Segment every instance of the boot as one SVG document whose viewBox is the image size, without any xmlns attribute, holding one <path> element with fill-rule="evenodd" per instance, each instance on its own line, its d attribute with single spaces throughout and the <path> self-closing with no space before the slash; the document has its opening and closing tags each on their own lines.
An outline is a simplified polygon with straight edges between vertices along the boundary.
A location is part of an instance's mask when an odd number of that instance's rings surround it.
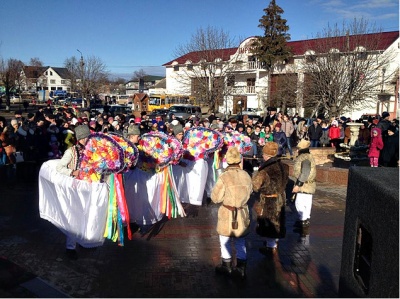
<svg viewBox="0 0 400 299">
<path fill-rule="evenodd" d="M 232 271 L 232 263 L 231 259 L 222 259 L 222 263 L 215 268 L 216 273 L 227 275 L 230 275 Z"/>
<path fill-rule="evenodd" d="M 246 277 L 246 268 L 247 260 L 237 259 L 237 264 L 235 268 L 233 269 L 232 274 L 233 276 L 243 279 L 247 278 Z"/>
</svg>

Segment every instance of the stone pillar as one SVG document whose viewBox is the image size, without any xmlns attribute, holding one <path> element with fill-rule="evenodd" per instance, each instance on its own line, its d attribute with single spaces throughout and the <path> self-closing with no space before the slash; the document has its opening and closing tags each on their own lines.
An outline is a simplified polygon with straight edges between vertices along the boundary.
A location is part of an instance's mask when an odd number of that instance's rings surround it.
<svg viewBox="0 0 400 299">
<path fill-rule="evenodd" d="M 354 146 L 356 141 L 358 140 L 359 132 L 359 130 L 362 125 L 362 123 L 357 123 L 351 122 L 346 124 L 349 126 L 350 126 L 351 137 L 349 145 L 352 146 Z"/>
</svg>

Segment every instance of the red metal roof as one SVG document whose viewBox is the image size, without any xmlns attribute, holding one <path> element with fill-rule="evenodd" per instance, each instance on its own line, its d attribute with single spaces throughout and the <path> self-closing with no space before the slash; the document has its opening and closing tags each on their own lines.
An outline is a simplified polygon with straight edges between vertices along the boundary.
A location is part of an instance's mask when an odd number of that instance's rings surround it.
<svg viewBox="0 0 400 299">
<path fill-rule="evenodd" d="M 368 51 L 368 45 L 369 45 L 374 43 L 374 50 L 386 50 L 399 36 L 399 31 L 393 31 L 391 32 L 374 33 L 361 35 L 350 35 L 348 41 L 349 49 L 352 50 L 359 46 L 364 46 Z M 308 50 L 316 50 L 321 47 L 316 46 L 322 44 L 329 45 L 333 48 L 339 49 L 341 51 L 345 51 L 347 47 L 347 36 L 339 36 L 341 37 L 309 39 L 307 40 L 292 41 L 288 42 L 288 46 L 291 48 L 294 55 L 303 55 Z M 185 64 L 188 60 L 195 64 L 206 57 L 210 57 L 210 61 L 216 58 L 220 58 L 224 61 L 229 60 L 231 55 L 235 54 L 238 48 L 226 48 L 208 52 L 204 51 L 197 51 L 188 53 L 162 65 L 165 66 L 169 66 L 175 61 L 179 64 Z M 372 40 L 376 40 L 376 44 L 372 41 Z"/>
</svg>

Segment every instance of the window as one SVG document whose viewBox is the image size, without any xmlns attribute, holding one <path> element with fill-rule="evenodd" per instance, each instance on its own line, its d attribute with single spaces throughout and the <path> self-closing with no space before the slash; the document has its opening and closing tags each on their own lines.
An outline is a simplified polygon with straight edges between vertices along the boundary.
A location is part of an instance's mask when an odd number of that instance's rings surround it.
<svg viewBox="0 0 400 299">
<path fill-rule="evenodd" d="M 194 65 L 191 64 L 187 65 L 187 70 L 193 70 L 193 66 Z"/>
<path fill-rule="evenodd" d="M 307 63 L 312 63 L 316 61 L 316 56 L 314 51 L 310 50 L 309 50 L 305 52 L 305 59 Z"/>
<path fill-rule="evenodd" d="M 174 65 L 173 67 L 174 71 L 179 71 L 179 65 Z"/>
<path fill-rule="evenodd" d="M 61 84 L 66 84 L 66 80 L 61 80 Z"/>
<path fill-rule="evenodd" d="M 235 76 L 233 75 L 229 75 L 227 79 L 227 86 L 233 87 L 235 84 Z"/>
<path fill-rule="evenodd" d="M 51 72 L 50 70 L 50 76 L 54 75 L 53 74 L 52 70 Z"/>
<path fill-rule="evenodd" d="M 54 79 L 50 80 L 50 84 L 55 84 L 56 82 L 56 80 L 52 80 Z"/>
</svg>

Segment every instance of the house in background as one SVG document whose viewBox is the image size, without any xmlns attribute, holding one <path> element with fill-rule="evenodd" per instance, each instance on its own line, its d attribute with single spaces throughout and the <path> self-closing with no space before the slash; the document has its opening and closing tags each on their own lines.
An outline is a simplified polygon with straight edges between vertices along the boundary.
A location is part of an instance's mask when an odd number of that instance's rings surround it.
<svg viewBox="0 0 400 299">
<path fill-rule="evenodd" d="M 21 72 L 22 82 L 21 89 L 25 91 L 34 91 L 45 90 L 49 91 L 64 90 L 69 92 L 71 88 L 70 76 L 67 68 L 52 67 L 48 66 L 47 67 L 25 66 Z"/>
<path fill-rule="evenodd" d="M 161 80 L 165 78 L 166 77 L 158 76 L 147 75 L 137 80 L 132 80 L 125 83 L 126 93 L 127 95 L 131 95 L 137 93 L 149 93 L 149 89 L 151 89 L 155 87 Z"/>
<path fill-rule="evenodd" d="M 307 100 L 311 101 L 303 91 L 302 87 L 307 86 L 307 74 L 306 65 L 316 56 L 313 47 L 320 43 L 324 42 L 324 38 L 311 40 L 291 41 L 287 43 L 294 55 L 292 59 L 275 65 L 270 74 L 251 52 L 251 46 L 255 37 L 246 38 L 237 48 L 232 48 L 215 50 L 220 56 L 210 55 L 214 61 L 206 61 L 206 57 L 200 57 L 198 52 L 191 52 L 164 64 L 166 68 L 166 94 L 184 94 L 190 96 L 196 96 L 196 81 L 192 78 L 198 74 L 207 77 L 205 65 L 210 64 L 215 64 L 217 70 L 214 75 L 221 77 L 221 82 L 230 88 L 230 92 L 223 95 L 222 103 L 219 107 L 219 112 L 224 113 L 232 112 L 234 114 L 245 108 L 259 108 L 264 109 L 270 105 L 274 105 L 274 100 L 280 96 L 288 96 L 289 92 L 278 94 L 278 86 L 287 81 L 292 88 L 290 95 L 296 102 L 296 108 L 292 108 L 291 114 L 297 112 L 304 117 L 304 106 L 301 106 Z M 366 49 L 361 45 L 356 44 L 356 40 L 353 36 L 339 38 L 340 44 L 331 50 L 345 57 L 351 51 L 352 55 L 358 55 L 367 54 L 379 59 L 380 55 L 384 55 L 390 52 L 394 57 L 388 65 L 377 70 L 374 76 L 378 82 L 386 80 L 388 75 L 392 74 L 388 84 L 375 84 L 380 87 L 373 91 L 375 95 L 365 99 L 369 107 L 356 107 L 348 110 L 346 115 L 354 119 L 360 118 L 362 114 L 372 114 L 387 111 L 395 118 L 398 108 L 398 63 L 400 59 L 399 40 L 399 31 L 387 32 L 374 34 L 379 35 L 380 41 L 375 49 Z M 373 33 L 367 38 L 374 38 Z M 347 44 L 342 42 L 347 39 Z"/>
<path fill-rule="evenodd" d="M 133 95 L 132 110 L 133 111 L 137 112 L 148 111 L 149 103 L 149 98 L 148 94 L 144 93 L 136 93 Z"/>
</svg>

